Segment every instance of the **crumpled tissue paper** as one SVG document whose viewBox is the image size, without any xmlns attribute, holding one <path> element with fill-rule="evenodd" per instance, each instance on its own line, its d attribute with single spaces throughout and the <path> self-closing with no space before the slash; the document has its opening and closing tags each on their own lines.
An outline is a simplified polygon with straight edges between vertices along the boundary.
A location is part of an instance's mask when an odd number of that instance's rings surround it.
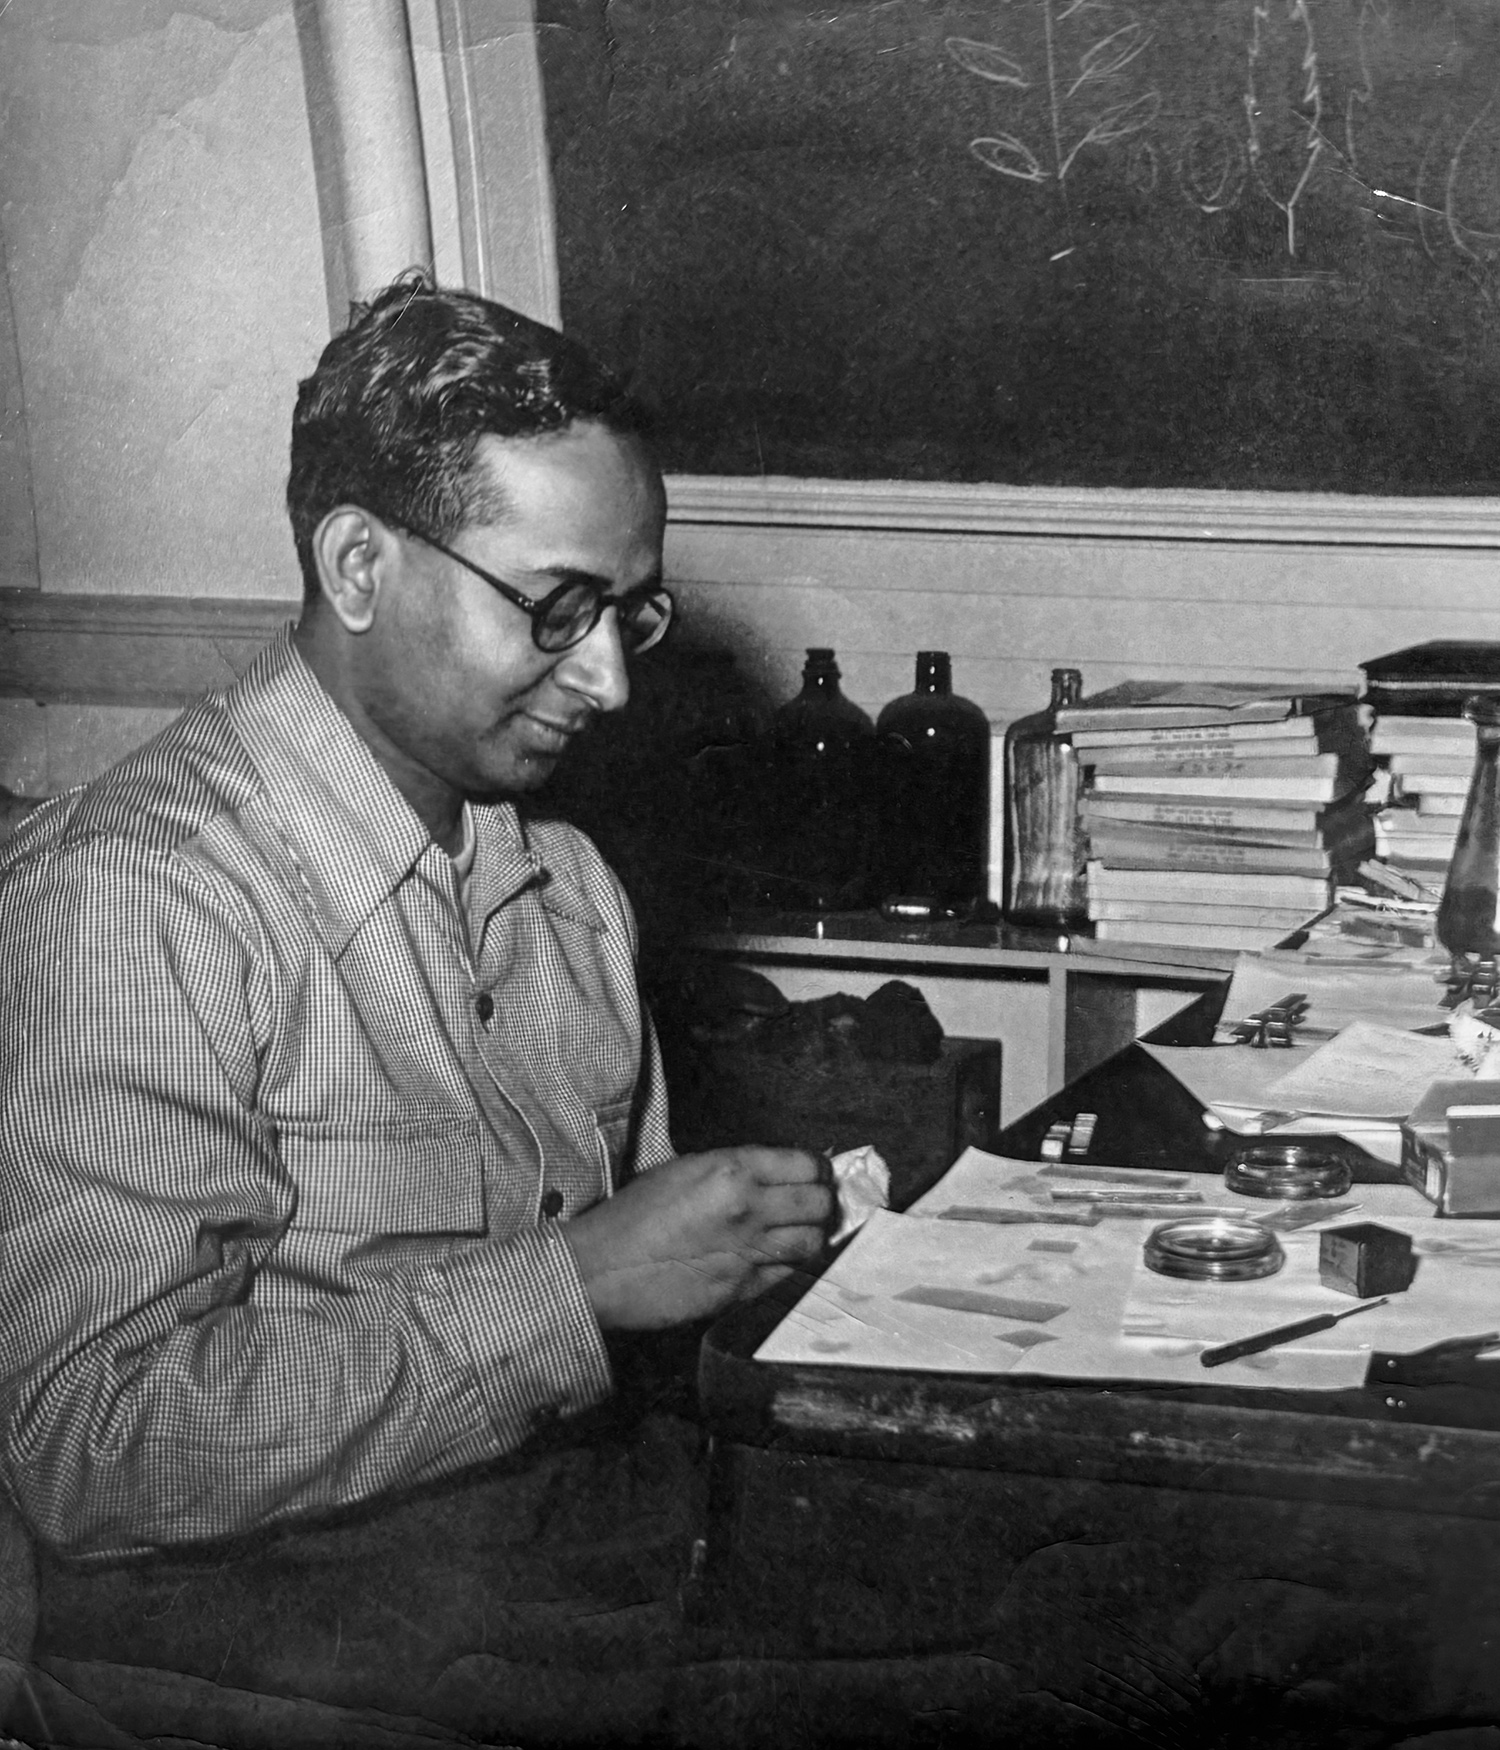
<svg viewBox="0 0 1500 1750">
<path fill-rule="evenodd" d="M 829 1157 L 838 1201 L 839 1222 L 830 1242 L 837 1245 L 859 1230 L 875 1210 L 888 1208 L 891 1175 L 888 1165 L 872 1145 L 863 1145 Z"/>
</svg>

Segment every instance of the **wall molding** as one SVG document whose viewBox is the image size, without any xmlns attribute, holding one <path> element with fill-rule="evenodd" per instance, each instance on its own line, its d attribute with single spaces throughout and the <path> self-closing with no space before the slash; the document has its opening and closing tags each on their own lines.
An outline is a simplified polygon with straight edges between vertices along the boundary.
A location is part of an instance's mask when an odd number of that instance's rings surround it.
<svg viewBox="0 0 1500 1750">
<path fill-rule="evenodd" d="M 1140 491 L 905 483 L 672 476 L 667 480 L 671 524 L 686 536 L 719 527 L 726 531 L 722 554 L 698 583 L 730 585 L 751 580 L 743 542 L 762 530 L 843 531 L 899 547 L 905 536 L 942 533 L 984 542 L 1045 538 L 1064 543 L 1204 542 L 1266 548 L 1500 550 L 1500 499 L 1362 499 L 1329 495 Z M 109 705 L 183 705 L 208 688 L 231 681 L 297 611 L 296 601 L 60 594 L 28 589 L 0 589 L 0 698 Z M 998 566 L 982 566 L 964 587 L 997 597 L 1014 592 L 1015 582 Z M 1101 591 L 1099 610 L 1108 614 L 1115 604 Z"/>
<path fill-rule="evenodd" d="M 28 590 L 0 590 L 0 698 L 27 699 L 43 704 L 78 703 L 132 706 L 182 706 L 212 686 L 227 684 L 244 671 L 259 650 L 298 612 L 296 601 L 57 594 Z"/>
<path fill-rule="evenodd" d="M 883 481 L 846 481 L 769 477 L 763 480 L 675 474 L 667 481 L 671 521 L 686 525 L 713 524 L 1040 536 L 1080 539 L 1246 542 L 1269 545 L 1500 548 L 1500 498 L 1397 498 L 1348 495 L 1197 490 L 1104 489 Z"/>
</svg>

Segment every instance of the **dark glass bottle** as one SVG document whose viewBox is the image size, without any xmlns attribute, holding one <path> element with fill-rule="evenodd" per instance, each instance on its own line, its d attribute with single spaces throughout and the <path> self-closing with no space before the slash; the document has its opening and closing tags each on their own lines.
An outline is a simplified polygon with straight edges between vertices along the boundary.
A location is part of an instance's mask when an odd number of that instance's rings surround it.
<svg viewBox="0 0 1500 1750">
<path fill-rule="evenodd" d="M 1057 731 L 1056 713 L 1060 707 L 1078 702 L 1081 692 L 1081 673 L 1075 669 L 1053 669 L 1051 701 L 1046 709 L 1010 724 L 1004 740 L 1005 825 L 1003 855 L 1003 914 L 1008 922 L 1052 929 L 1074 929 L 1087 921 L 1086 874 L 1087 843 L 1079 812 L 1079 765 L 1069 737 Z"/>
<path fill-rule="evenodd" d="M 947 652 L 926 651 L 916 654 L 915 690 L 886 704 L 877 720 L 880 897 L 885 901 L 925 902 L 937 916 L 966 916 L 986 896 L 989 843 L 990 725 L 979 705 L 951 693 L 951 661 Z"/>
<path fill-rule="evenodd" d="M 1452 954 L 1492 961 L 1500 952 L 1500 701 L 1477 695 L 1465 701 L 1464 715 L 1477 726 L 1476 756 L 1467 798 L 1436 919 L 1436 938 Z"/>
<path fill-rule="evenodd" d="M 767 903 L 789 909 L 854 910 L 870 903 L 874 820 L 873 764 L 874 726 L 869 716 L 840 692 L 840 672 L 832 649 L 810 647 L 804 667 L 802 691 L 773 715 L 764 774 L 762 856 L 765 874 L 762 896 Z"/>
</svg>

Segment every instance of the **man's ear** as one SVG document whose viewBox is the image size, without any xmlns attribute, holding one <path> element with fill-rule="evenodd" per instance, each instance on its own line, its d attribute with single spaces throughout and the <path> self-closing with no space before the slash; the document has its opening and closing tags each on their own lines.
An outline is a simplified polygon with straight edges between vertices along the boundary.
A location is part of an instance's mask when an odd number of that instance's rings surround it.
<svg viewBox="0 0 1500 1750">
<path fill-rule="evenodd" d="M 379 520 L 357 506 L 341 506 L 326 514 L 314 532 L 312 545 L 323 601 L 347 632 L 355 635 L 367 632 L 374 623 L 385 573 L 396 558 L 395 537 Z"/>
</svg>

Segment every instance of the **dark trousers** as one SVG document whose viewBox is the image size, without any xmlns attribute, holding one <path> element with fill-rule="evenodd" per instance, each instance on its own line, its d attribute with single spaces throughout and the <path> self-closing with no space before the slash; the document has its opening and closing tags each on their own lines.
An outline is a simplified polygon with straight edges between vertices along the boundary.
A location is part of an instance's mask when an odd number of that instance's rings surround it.
<svg viewBox="0 0 1500 1750">
<path fill-rule="evenodd" d="M 360 1743 L 359 1721 L 339 1723 L 338 1709 L 379 1714 L 380 1732 L 410 1730 L 419 1743 L 432 1728 L 490 1743 L 591 1744 L 670 1742 L 672 1671 L 691 1659 L 681 1604 L 702 1529 L 704 1490 L 699 1431 L 674 1395 L 636 1380 L 613 1402 L 484 1470 L 316 1523 L 286 1526 L 242 1540 L 99 1565 L 40 1556 L 40 1613 L 33 1656 L 41 1680 L 12 1730 L 55 1742 L 103 1743 L 78 1725 L 59 1731 L 62 1692 L 83 1698 L 122 1732 L 145 1738 L 185 1736 L 250 1749 L 300 1750 L 301 1743 Z M 225 1698 L 242 1695 L 250 1717 L 238 1718 Z M 213 1732 L 192 1717 L 196 1704 L 214 1717 Z"/>
</svg>

